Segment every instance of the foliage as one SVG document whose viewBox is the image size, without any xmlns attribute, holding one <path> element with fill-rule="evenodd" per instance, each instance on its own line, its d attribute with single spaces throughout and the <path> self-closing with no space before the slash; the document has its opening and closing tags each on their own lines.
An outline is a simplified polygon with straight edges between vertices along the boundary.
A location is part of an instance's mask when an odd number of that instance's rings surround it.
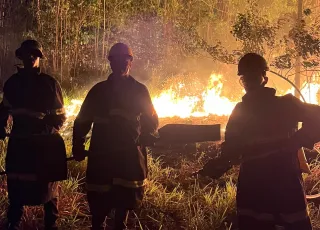
<svg viewBox="0 0 320 230">
<path fill-rule="evenodd" d="M 264 46 L 265 42 L 269 48 L 273 46 L 275 42 L 275 36 L 277 27 L 269 24 L 271 23 L 264 17 L 256 13 L 257 12 L 256 7 L 257 9 L 257 4 L 252 4 L 248 11 L 242 15 L 242 13 L 238 14 L 235 22 L 232 28 L 231 32 L 236 39 L 242 41 L 242 51 L 245 53 L 251 52 L 255 52 L 261 54 L 261 55 L 265 54 L 265 50 Z"/>
</svg>

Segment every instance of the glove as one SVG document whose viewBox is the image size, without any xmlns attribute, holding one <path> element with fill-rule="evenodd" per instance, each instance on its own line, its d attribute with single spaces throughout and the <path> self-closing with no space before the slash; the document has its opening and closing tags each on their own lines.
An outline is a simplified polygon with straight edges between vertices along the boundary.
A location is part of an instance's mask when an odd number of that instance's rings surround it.
<svg viewBox="0 0 320 230">
<path fill-rule="evenodd" d="M 196 172 L 191 175 L 195 176 L 198 175 L 205 176 L 209 177 L 213 179 L 219 179 L 225 173 L 230 169 L 232 168 L 232 164 L 230 164 L 230 162 L 223 158 L 216 158 L 218 159 L 213 159 L 208 162 L 203 168 Z"/>
<path fill-rule="evenodd" d="M 73 146 L 72 152 L 74 157 L 77 162 L 80 162 L 84 160 L 87 155 L 87 153 L 84 148 L 83 146 L 82 148 L 76 147 L 78 148 L 74 147 Z"/>
</svg>

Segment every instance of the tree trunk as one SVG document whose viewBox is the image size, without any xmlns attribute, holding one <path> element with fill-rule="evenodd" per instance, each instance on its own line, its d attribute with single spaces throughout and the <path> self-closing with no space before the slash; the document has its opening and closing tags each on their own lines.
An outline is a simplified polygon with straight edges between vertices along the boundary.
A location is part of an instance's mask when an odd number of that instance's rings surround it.
<svg viewBox="0 0 320 230">
<path fill-rule="evenodd" d="M 59 21 L 60 5 L 60 0 L 58 0 L 58 4 L 56 10 L 56 19 L 55 23 L 56 27 L 55 32 L 55 51 L 53 55 L 53 68 L 54 72 L 57 72 L 58 66 L 58 55 L 59 39 L 59 26 L 60 22 Z"/>
<path fill-rule="evenodd" d="M 296 59 L 295 66 L 295 85 L 296 85 L 299 90 L 300 88 L 300 81 L 301 63 L 301 58 L 299 54 L 298 54 Z M 297 25 L 300 29 L 301 28 L 302 12 L 302 7 L 303 5 L 302 0 L 298 0 L 298 12 Z M 295 92 L 295 96 L 299 98 L 300 96 L 296 89 Z"/>
</svg>

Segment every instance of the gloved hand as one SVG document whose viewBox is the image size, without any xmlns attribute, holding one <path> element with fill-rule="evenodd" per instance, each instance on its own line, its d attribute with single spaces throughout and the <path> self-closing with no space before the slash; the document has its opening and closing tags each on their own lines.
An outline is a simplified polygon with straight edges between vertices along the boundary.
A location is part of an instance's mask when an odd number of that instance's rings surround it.
<svg viewBox="0 0 320 230">
<path fill-rule="evenodd" d="M 76 161 L 80 162 L 84 160 L 87 155 L 87 153 L 84 148 L 84 146 L 82 147 L 73 147 L 72 152 L 74 157 Z"/>
<path fill-rule="evenodd" d="M 219 179 L 225 173 L 230 169 L 232 168 L 232 165 L 230 164 L 226 161 L 224 159 L 218 158 L 219 159 L 214 159 L 209 161 L 203 168 L 198 171 L 193 173 L 192 175 L 194 176 L 198 175 L 205 176 L 209 177 L 213 179 Z"/>
</svg>

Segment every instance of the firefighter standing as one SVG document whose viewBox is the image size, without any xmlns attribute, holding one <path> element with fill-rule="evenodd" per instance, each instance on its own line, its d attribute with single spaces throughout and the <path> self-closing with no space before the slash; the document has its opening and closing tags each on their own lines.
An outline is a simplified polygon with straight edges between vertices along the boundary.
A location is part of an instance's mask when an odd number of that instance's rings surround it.
<svg viewBox="0 0 320 230">
<path fill-rule="evenodd" d="M 276 229 L 297 230 L 311 230 L 312 226 L 308 214 L 300 166 L 297 152 L 302 147 L 312 148 L 315 143 L 320 141 L 320 107 L 302 102 L 290 94 L 283 96 L 275 96 L 276 89 L 264 87 L 268 80 L 265 73 L 268 69 L 265 59 L 261 56 L 253 53 L 249 53 L 242 57 L 238 66 L 238 74 L 246 92 L 241 102 L 237 104 L 230 117 L 226 127 L 225 140 L 222 146 L 222 153 L 221 157 L 227 159 L 222 161 L 230 165 L 235 164 L 241 160 L 241 166 L 238 180 L 237 199 L 237 212 L 240 230 L 272 230 Z M 205 166 L 201 173 L 208 175 L 221 174 L 223 166 L 213 165 L 213 161 Z M 296 129 L 298 122 L 303 122 L 302 129 Z"/>
<path fill-rule="evenodd" d="M 3 100 L 0 106 L 0 125 L 1 123 L 0 136 L 3 140 L 6 136 L 7 121 L 10 114 L 13 124 L 9 139 L 6 160 L 7 181 L 8 187 L 9 204 L 7 216 L 8 220 L 8 230 L 19 229 L 24 205 L 37 205 L 44 204 L 45 219 L 45 229 L 57 229 L 56 222 L 58 215 L 58 209 L 57 204 L 58 200 L 57 185 L 54 178 L 50 178 L 50 172 L 45 170 L 46 164 L 44 158 L 52 159 L 59 155 L 65 160 L 65 150 L 62 138 L 59 136 L 58 131 L 66 119 L 63 106 L 63 100 L 60 86 L 54 78 L 41 72 L 39 66 L 40 59 L 43 55 L 41 46 L 36 40 L 27 40 L 22 43 L 20 48 L 16 50 L 16 56 L 23 61 L 24 68 L 18 68 L 18 72 L 12 76 L 5 82 Z M 65 174 L 61 176 L 66 177 L 66 168 L 59 173 Z M 66 167 L 65 161 L 58 165 Z M 51 162 L 55 166 L 56 162 Z"/>
<path fill-rule="evenodd" d="M 126 45 L 122 43 L 117 43 L 110 50 L 108 58 L 110 62 L 112 73 L 107 80 L 96 84 L 89 92 L 74 123 L 73 138 L 73 154 L 78 161 L 84 160 L 85 156 L 84 146 L 85 138 L 93 124 L 86 177 L 87 196 L 90 209 L 92 216 L 92 229 L 103 229 L 104 221 L 106 217 L 112 209 L 115 209 L 115 229 L 125 229 L 128 211 L 138 207 L 142 201 L 147 174 L 147 159 L 146 150 L 142 143 L 144 138 L 155 132 L 158 126 L 158 117 L 154 108 L 147 88 L 128 74 L 133 60 L 133 54 L 131 49 Z"/>
</svg>

